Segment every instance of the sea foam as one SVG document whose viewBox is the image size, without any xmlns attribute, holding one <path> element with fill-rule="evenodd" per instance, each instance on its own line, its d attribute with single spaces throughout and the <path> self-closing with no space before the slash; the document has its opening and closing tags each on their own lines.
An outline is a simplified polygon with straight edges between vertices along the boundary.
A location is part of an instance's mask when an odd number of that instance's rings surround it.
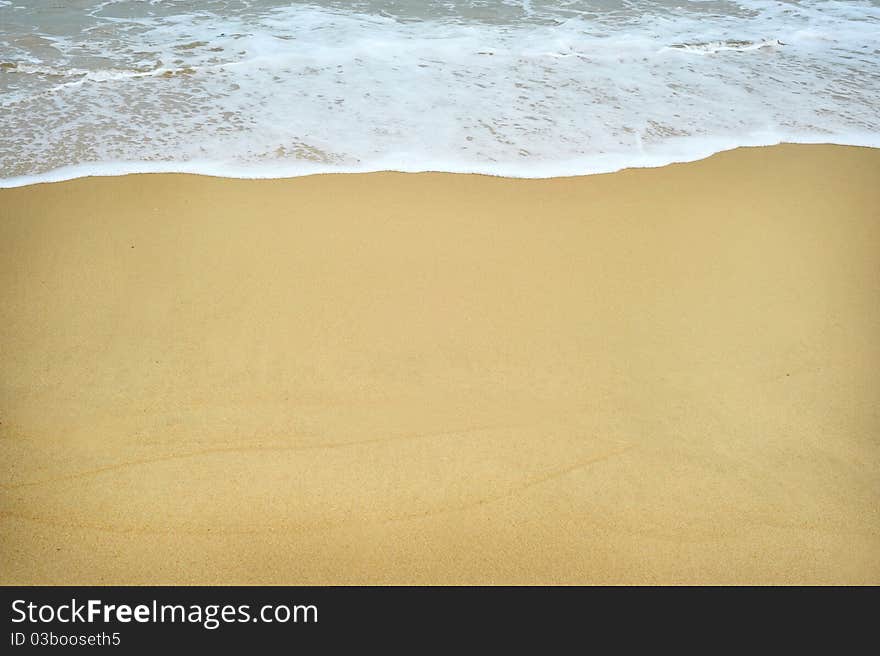
<svg viewBox="0 0 880 656">
<path fill-rule="evenodd" d="M 576 175 L 691 160 L 739 146 L 795 142 L 880 146 L 880 6 L 875 2 L 737 0 L 733 1 L 624 3 L 565 0 L 484 6 L 476 2 L 391 2 L 303 4 L 252 2 L 149 3 L 120 0 L 82 4 L 79 9 L 0 7 L 0 187 L 90 175 L 161 171 L 258 178 L 376 170 L 468 172 L 521 177 Z"/>
</svg>

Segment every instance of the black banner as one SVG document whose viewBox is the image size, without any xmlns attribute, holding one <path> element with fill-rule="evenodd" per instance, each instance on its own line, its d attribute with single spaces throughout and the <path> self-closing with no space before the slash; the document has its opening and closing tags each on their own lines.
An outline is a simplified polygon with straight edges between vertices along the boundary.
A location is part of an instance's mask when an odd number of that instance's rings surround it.
<svg viewBox="0 0 880 656">
<path fill-rule="evenodd" d="M 465 647 L 475 635 L 496 645 L 545 645 L 580 644 L 578 651 L 592 651 L 598 640 L 613 640 L 617 646 L 656 641 L 681 645 L 711 633 L 713 644 L 748 644 L 747 636 L 762 636 L 760 643 L 766 647 L 769 636 L 783 637 L 785 644 L 844 623 L 847 637 L 871 625 L 877 590 L 827 589 L 669 588 L 341 587 L 0 587 L 5 628 L 3 653 L 11 654 L 39 649 L 108 649 L 117 653 L 216 648 L 237 650 L 274 647 L 332 649 L 350 645 L 411 647 L 420 651 L 430 646 Z M 418 645 L 406 642 L 419 635 Z"/>
</svg>

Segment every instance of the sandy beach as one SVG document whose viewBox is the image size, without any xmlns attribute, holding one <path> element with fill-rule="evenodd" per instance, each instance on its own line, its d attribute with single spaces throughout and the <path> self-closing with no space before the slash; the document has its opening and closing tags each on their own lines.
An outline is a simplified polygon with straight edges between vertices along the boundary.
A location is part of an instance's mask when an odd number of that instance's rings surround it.
<svg viewBox="0 0 880 656">
<path fill-rule="evenodd" d="M 381 173 L 254 181 L 165 174 L 83 179 L 0 191 L 0 584 L 303 584 L 880 583 L 880 150 L 832 146 L 788 145 L 726 152 L 698 162 L 585 177 L 527 180 L 462 175 Z"/>
</svg>

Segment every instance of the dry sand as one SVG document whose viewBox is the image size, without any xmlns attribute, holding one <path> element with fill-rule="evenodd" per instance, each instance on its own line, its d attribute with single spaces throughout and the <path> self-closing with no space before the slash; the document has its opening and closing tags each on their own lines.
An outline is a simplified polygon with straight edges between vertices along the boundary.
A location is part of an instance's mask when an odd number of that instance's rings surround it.
<svg viewBox="0 0 880 656">
<path fill-rule="evenodd" d="M 527 181 L 444 174 L 370 174 L 253 182 L 168 174 L 89 179 L 0 191 L 0 583 L 880 583 L 880 151 L 826 146 L 784 146 L 728 152 L 697 163 L 582 178 Z"/>
</svg>

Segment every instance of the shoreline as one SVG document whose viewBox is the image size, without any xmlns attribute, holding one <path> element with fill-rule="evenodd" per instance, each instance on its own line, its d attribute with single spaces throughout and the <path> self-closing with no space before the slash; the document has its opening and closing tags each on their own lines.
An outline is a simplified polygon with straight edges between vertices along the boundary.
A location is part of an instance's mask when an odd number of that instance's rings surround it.
<svg viewBox="0 0 880 656">
<path fill-rule="evenodd" d="M 686 154 L 616 155 L 609 158 L 603 155 L 587 156 L 575 162 L 543 163 L 547 172 L 539 175 L 514 174 L 512 164 L 499 165 L 499 170 L 473 169 L 463 165 L 447 164 L 432 168 L 375 165 L 371 166 L 334 167 L 305 161 L 283 165 L 266 162 L 246 165 L 206 161 L 157 162 L 87 162 L 53 169 L 39 173 L 0 177 L 0 190 L 71 181 L 83 178 L 108 178 L 135 175 L 193 175 L 232 180 L 291 180 L 304 177 L 341 175 L 398 174 L 412 175 L 425 174 L 471 175 L 514 180 L 538 180 L 578 178 L 619 173 L 624 171 L 663 168 L 672 165 L 694 163 L 728 152 L 758 148 L 771 148 L 779 146 L 834 146 L 875 149 L 880 149 L 880 136 L 866 134 L 829 141 L 827 135 L 803 136 L 798 139 L 755 139 L 745 142 L 728 142 L 721 139 L 706 139 L 711 146 Z M 586 162 L 598 161 L 616 162 L 609 164 L 587 166 Z M 522 171 L 534 170 L 535 164 L 522 164 Z"/>
<path fill-rule="evenodd" d="M 373 173 L 248 180 L 180 174 L 127 175 L 0 189 L 0 503 L 0 584 L 806 584 L 880 584 L 880 379 L 880 150 L 865 147 L 783 145 L 726 151 L 695 162 L 568 178 L 520 179 L 446 173 Z"/>
</svg>

